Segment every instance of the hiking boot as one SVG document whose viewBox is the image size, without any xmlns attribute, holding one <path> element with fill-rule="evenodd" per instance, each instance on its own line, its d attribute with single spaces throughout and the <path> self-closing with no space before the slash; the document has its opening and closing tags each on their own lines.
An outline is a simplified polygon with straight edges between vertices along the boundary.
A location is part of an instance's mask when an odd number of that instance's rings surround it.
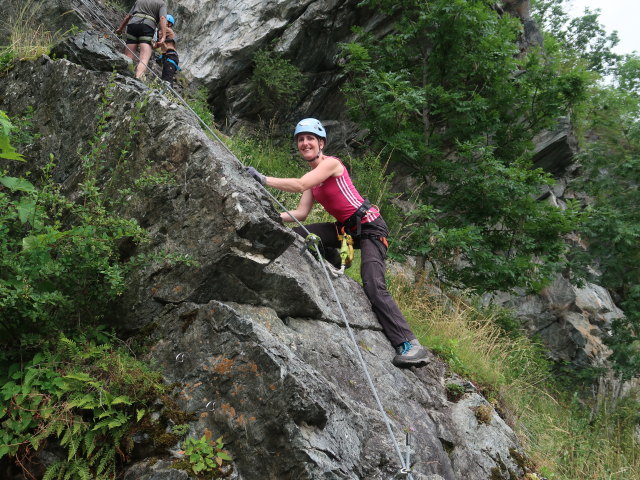
<svg viewBox="0 0 640 480">
<path fill-rule="evenodd" d="M 396 351 L 397 353 L 392 362 L 394 366 L 401 368 L 416 366 L 425 366 L 428 362 L 427 355 L 427 351 L 422 347 L 417 339 L 414 339 L 409 342 L 404 342 L 396 347 Z"/>
</svg>

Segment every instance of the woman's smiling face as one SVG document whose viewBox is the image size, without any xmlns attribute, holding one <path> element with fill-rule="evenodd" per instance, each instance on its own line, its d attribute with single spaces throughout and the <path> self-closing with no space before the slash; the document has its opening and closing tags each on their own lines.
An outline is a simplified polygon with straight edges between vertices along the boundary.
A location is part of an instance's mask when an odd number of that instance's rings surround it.
<svg viewBox="0 0 640 480">
<path fill-rule="evenodd" d="M 301 155 L 306 161 L 310 162 L 316 159 L 320 153 L 321 148 L 323 148 L 324 144 L 324 140 L 320 139 L 313 134 L 303 132 L 298 135 L 296 140 L 298 149 Z"/>
</svg>

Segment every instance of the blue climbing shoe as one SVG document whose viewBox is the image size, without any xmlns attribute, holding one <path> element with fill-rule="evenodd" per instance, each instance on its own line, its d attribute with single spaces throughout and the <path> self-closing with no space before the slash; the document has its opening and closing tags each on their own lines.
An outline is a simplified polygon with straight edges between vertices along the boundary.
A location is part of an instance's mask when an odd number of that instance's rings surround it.
<svg viewBox="0 0 640 480">
<path fill-rule="evenodd" d="M 427 351 L 422 347 L 417 339 L 414 339 L 409 342 L 404 342 L 396 346 L 396 353 L 397 353 L 392 362 L 394 366 L 401 368 L 425 366 L 428 362 L 427 355 Z"/>
</svg>

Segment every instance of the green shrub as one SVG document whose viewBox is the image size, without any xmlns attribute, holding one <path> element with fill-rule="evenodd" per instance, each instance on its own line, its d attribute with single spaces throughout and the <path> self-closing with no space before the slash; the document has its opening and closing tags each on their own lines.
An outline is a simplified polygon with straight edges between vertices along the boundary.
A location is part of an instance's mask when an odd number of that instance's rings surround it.
<svg viewBox="0 0 640 480">
<path fill-rule="evenodd" d="M 24 341 L 28 337 L 40 337 L 84 323 L 90 323 L 99 318 L 109 301 L 124 291 L 124 277 L 131 264 L 119 262 L 118 243 L 124 240 L 142 241 L 145 233 L 135 222 L 109 213 L 103 204 L 89 200 L 82 204 L 71 202 L 60 193 L 59 188 L 48 176 L 52 163 L 43 172 L 45 181 L 40 189 L 24 178 L 6 176 L 0 177 L 0 183 L 4 188 L 0 192 L 0 313 L 3 344 Z"/>
<path fill-rule="evenodd" d="M 0 72 L 6 72 L 10 67 L 15 59 L 15 55 L 13 51 L 7 48 L 0 48 Z"/>
<path fill-rule="evenodd" d="M 176 468 L 181 468 L 187 465 L 187 469 L 197 475 L 208 474 L 217 476 L 220 473 L 225 461 L 228 462 L 232 461 L 231 457 L 224 449 L 224 444 L 220 436 L 216 440 L 212 440 L 212 433 L 207 429 L 204 435 L 198 439 L 191 437 L 187 438 L 182 445 L 184 457 L 184 461 L 176 463 Z"/>
<path fill-rule="evenodd" d="M 208 90 L 204 87 L 203 87 L 191 92 L 187 96 L 186 101 L 189 106 L 208 127 L 215 128 L 214 121 L 214 115 L 208 103 Z"/>
<path fill-rule="evenodd" d="M 253 57 L 254 69 L 251 79 L 251 86 L 257 100 L 268 115 L 275 117 L 289 111 L 292 106 L 299 100 L 303 87 L 303 74 L 279 53 L 263 49 L 256 52 Z"/>
</svg>

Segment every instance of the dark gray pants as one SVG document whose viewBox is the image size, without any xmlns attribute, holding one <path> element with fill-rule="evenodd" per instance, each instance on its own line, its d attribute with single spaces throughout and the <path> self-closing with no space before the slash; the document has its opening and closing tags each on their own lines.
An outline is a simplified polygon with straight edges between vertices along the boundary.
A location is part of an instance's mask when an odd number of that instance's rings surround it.
<svg viewBox="0 0 640 480">
<path fill-rule="evenodd" d="M 361 275 L 365 292 L 372 305 L 373 310 L 386 336 L 394 347 L 405 341 L 409 341 L 416 338 L 387 288 L 385 279 L 386 265 L 385 261 L 387 248 L 380 238 L 388 236 L 388 228 L 381 216 L 370 223 L 362 224 L 361 236 L 357 239 L 353 233 L 355 248 L 361 249 Z M 326 259 L 336 267 L 340 267 L 338 232 L 338 227 L 336 223 L 319 223 L 305 226 L 310 232 L 319 236 L 322 241 L 323 253 Z M 294 231 L 305 238 L 306 232 L 300 227 L 295 227 Z"/>
</svg>

